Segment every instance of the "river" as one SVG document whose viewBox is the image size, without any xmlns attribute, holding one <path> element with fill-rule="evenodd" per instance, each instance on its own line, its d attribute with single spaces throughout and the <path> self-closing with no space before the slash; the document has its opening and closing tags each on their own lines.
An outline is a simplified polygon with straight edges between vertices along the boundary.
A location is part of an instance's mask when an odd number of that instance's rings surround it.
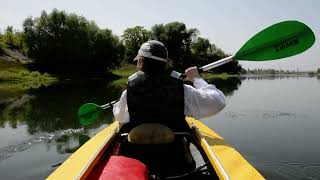
<svg viewBox="0 0 320 180">
<path fill-rule="evenodd" d="M 235 148 L 268 179 L 300 179 L 309 180 L 320 179 L 320 145 L 319 141 L 320 117 L 319 107 L 320 99 L 320 77 L 276 76 L 249 76 L 230 78 L 226 80 L 218 79 L 211 81 L 226 94 L 226 108 L 216 116 L 204 119 L 203 122 L 220 134 L 230 144 Z M 77 121 L 76 114 L 78 107 L 85 102 L 91 102 L 102 104 L 117 99 L 120 95 L 123 88 L 105 80 L 96 79 L 85 81 L 75 81 L 67 80 L 51 86 L 20 92 L 13 92 L 1 89 L 0 83 L 0 179 L 44 179 L 53 171 L 83 143 L 113 120 L 111 109 L 106 111 L 95 124 L 83 128 Z"/>
</svg>

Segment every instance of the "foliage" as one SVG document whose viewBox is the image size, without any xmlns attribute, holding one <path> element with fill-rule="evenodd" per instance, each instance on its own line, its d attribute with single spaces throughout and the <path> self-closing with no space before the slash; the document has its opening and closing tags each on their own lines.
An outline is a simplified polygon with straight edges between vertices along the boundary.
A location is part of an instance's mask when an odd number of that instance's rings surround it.
<svg viewBox="0 0 320 180">
<path fill-rule="evenodd" d="M 50 75 L 47 73 L 42 74 L 37 71 L 33 71 L 31 72 L 27 70 L 19 70 L 12 69 L 8 70 L 2 71 L 0 73 L 0 80 L 5 81 L 16 81 L 14 82 L 21 81 L 35 81 L 40 80 L 38 81 L 43 81 L 47 79 L 57 79 L 55 78 L 54 78 Z"/>
<path fill-rule="evenodd" d="M 228 56 L 229 56 L 214 44 L 211 44 L 209 40 L 201 37 L 200 37 L 196 39 L 194 43 L 192 43 L 192 52 L 195 58 L 196 58 L 197 66 L 202 66 L 219 60 Z M 213 72 L 218 73 L 227 72 L 225 73 L 235 74 L 240 72 L 241 71 L 241 67 L 238 63 L 237 61 L 233 61 L 212 70 Z"/>
<path fill-rule="evenodd" d="M 191 58 L 192 60 L 191 49 L 190 51 L 192 41 L 197 35 L 199 30 L 195 29 L 187 29 L 185 24 L 180 22 L 172 22 L 164 25 L 162 24 L 157 24 L 152 27 L 152 36 L 153 38 L 162 42 L 165 44 L 168 50 L 169 57 L 172 61 L 172 63 L 173 67 L 179 70 L 184 69 L 190 65 L 192 61 Z"/>
<path fill-rule="evenodd" d="M 218 48 L 207 39 L 199 37 L 199 32 L 196 28 L 192 28 L 188 29 L 184 23 L 180 22 L 173 22 L 166 24 L 157 24 L 152 27 L 152 38 L 160 41 L 164 43 L 168 49 L 169 53 L 169 59 L 171 59 L 173 68 L 182 71 L 187 68 L 195 65 L 199 67 L 207 64 L 221 59 L 228 56 L 225 52 Z M 213 71 L 217 73 L 224 72 L 233 74 L 241 72 L 241 67 L 236 60 L 218 68 Z"/>
<path fill-rule="evenodd" d="M 4 37 L 1 33 L 0 31 L 0 48 L 5 46 L 5 41 Z M 0 51 L 1 53 L 1 49 Z"/>
<path fill-rule="evenodd" d="M 124 45 L 125 47 L 125 56 L 124 58 L 126 62 L 130 62 L 131 63 L 136 55 L 139 49 L 142 44 L 143 43 L 147 41 L 151 38 L 151 32 L 145 29 L 141 26 L 136 26 L 132 28 L 127 28 L 124 32 L 122 36 Z"/>
<path fill-rule="evenodd" d="M 141 26 L 137 26 L 125 29 L 121 40 L 108 29 L 100 29 L 95 23 L 75 14 L 69 14 L 65 12 L 54 9 L 50 14 L 43 10 L 40 17 L 33 18 L 29 16 L 23 23 L 24 32 L 16 32 L 10 25 L 2 36 L 0 33 L 0 47 L 3 46 L 21 51 L 28 54 L 35 62 L 34 68 L 39 71 L 59 74 L 96 75 L 104 75 L 108 70 L 117 68 L 123 62 L 127 62 L 131 63 L 138 51 L 142 43 L 150 39 L 155 39 L 164 43 L 168 50 L 172 68 L 182 72 L 187 68 L 195 65 L 199 67 L 212 62 L 222 59 L 228 55 L 207 39 L 199 37 L 199 31 L 195 28 L 187 28 L 185 24 L 181 22 L 173 22 L 165 24 L 155 24 L 150 31 Z M 241 72 L 241 67 L 236 60 L 213 70 L 216 73 L 226 72 L 230 74 L 235 74 Z"/>
<path fill-rule="evenodd" d="M 121 77 L 121 78 L 118 79 L 112 82 L 112 85 L 123 88 L 126 88 L 127 83 L 128 79 L 128 77 L 132 75 L 133 73 L 137 71 L 137 67 L 135 65 L 129 64 L 125 63 L 127 64 L 123 64 L 121 68 L 117 69 L 111 71 L 112 73 Z"/>
<path fill-rule="evenodd" d="M 48 86 L 58 81 L 58 79 L 52 76 L 47 73 L 41 73 L 37 71 L 30 71 L 25 68 L 22 64 L 17 62 L 5 61 L 0 59 L 0 90 L 9 91 L 19 91 L 29 89 L 34 89 L 38 88 L 42 86 Z M 1 95 L 0 98 L 1 100 Z"/>
<path fill-rule="evenodd" d="M 33 71 L 31 72 L 27 70 L 21 69 L 8 69 L 0 72 L 0 89 L 5 90 L 19 90 L 36 89 L 42 86 L 48 86 L 58 81 L 58 79 L 52 76 L 47 73 L 42 74 L 37 71 Z"/>
<path fill-rule="evenodd" d="M 320 74 L 320 68 L 318 68 L 317 71 L 318 74 Z"/>
<path fill-rule="evenodd" d="M 23 32 L 15 31 L 12 26 L 8 26 L 5 30 L 4 35 L 0 34 L 0 47 L 4 47 L 12 49 L 17 50 L 25 54 L 27 53 L 27 49 L 24 38 L 24 34 Z"/>
<path fill-rule="evenodd" d="M 108 29 L 99 29 L 95 23 L 87 20 L 83 17 L 72 14 L 68 14 L 63 11 L 59 11 L 55 9 L 48 15 L 44 10 L 39 18 L 35 18 L 29 17 L 24 21 L 23 25 L 27 47 L 29 48 L 29 56 L 35 58 L 35 62 L 40 69 L 50 72 L 59 73 L 88 74 L 93 73 L 100 74 L 104 74 L 106 70 L 119 65 L 121 59 L 123 55 L 123 46 L 118 37 L 112 34 L 112 31 Z"/>
<path fill-rule="evenodd" d="M 127 64 L 123 64 L 121 68 L 112 70 L 111 72 L 114 74 L 119 76 L 123 78 L 127 78 L 133 74 L 133 73 L 137 71 L 137 67 L 135 65 Z"/>
</svg>

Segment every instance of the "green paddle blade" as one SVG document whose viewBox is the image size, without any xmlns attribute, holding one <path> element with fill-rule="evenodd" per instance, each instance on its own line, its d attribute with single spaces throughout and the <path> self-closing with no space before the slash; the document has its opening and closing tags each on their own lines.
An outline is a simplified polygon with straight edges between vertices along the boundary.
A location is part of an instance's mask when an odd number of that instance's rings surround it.
<svg viewBox="0 0 320 180">
<path fill-rule="evenodd" d="M 311 29 L 303 23 L 296 21 L 285 21 L 273 25 L 263 30 L 254 36 L 242 46 L 235 56 L 235 59 L 239 60 L 258 61 L 262 61 L 273 60 L 292 56 L 303 52 L 309 48 L 314 44 L 315 40 L 315 36 Z"/>
<path fill-rule="evenodd" d="M 78 117 L 81 125 L 88 125 L 96 121 L 97 118 L 102 111 L 103 109 L 99 106 L 93 103 L 86 103 L 81 106 L 78 111 Z"/>
</svg>

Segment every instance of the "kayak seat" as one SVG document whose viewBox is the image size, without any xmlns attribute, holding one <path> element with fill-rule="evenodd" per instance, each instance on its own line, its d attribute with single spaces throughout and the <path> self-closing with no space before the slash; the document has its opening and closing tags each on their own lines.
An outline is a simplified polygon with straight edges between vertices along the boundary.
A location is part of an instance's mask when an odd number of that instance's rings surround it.
<svg viewBox="0 0 320 180">
<path fill-rule="evenodd" d="M 142 162 L 148 167 L 150 175 L 154 175 L 162 177 L 173 176 L 180 175 L 191 171 L 195 169 L 196 164 L 193 158 L 189 147 L 190 143 L 188 139 L 193 137 L 187 132 L 173 132 L 170 128 L 159 123 L 147 123 L 136 126 L 128 131 L 129 133 L 122 132 L 120 136 L 124 138 L 121 144 L 120 151 L 119 153 L 123 156 L 136 159 Z"/>
<path fill-rule="evenodd" d="M 135 127 L 129 132 L 128 137 L 128 142 L 132 144 L 150 144 L 148 145 L 155 144 L 168 144 L 174 142 L 175 138 L 175 136 L 172 130 L 166 126 L 163 125 L 159 123 L 146 123 Z"/>
</svg>

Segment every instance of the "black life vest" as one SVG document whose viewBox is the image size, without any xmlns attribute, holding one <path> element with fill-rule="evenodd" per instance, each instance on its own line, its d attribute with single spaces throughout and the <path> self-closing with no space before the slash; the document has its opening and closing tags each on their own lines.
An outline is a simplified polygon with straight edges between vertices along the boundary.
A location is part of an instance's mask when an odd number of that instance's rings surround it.
<svg viewBox="0 0 320 180">
<path fill-rule="evenodd" d="M 184 93 L 183 82 L 177 79 L 170 76 L 170 73 L 160 74 L 162 75 L 151 76 L 141 71 L 136 72 L 136 73 L 129 77 L 127 88 L 127 99 L 128 109 L 130 117 L 130 124 L 134 126 L 144 123 L 154 123 L 152 122 L 160 123 L 167 126 L 175 131 L 183 130 L 186 126 L 184 111 Z"/>
</svg>

